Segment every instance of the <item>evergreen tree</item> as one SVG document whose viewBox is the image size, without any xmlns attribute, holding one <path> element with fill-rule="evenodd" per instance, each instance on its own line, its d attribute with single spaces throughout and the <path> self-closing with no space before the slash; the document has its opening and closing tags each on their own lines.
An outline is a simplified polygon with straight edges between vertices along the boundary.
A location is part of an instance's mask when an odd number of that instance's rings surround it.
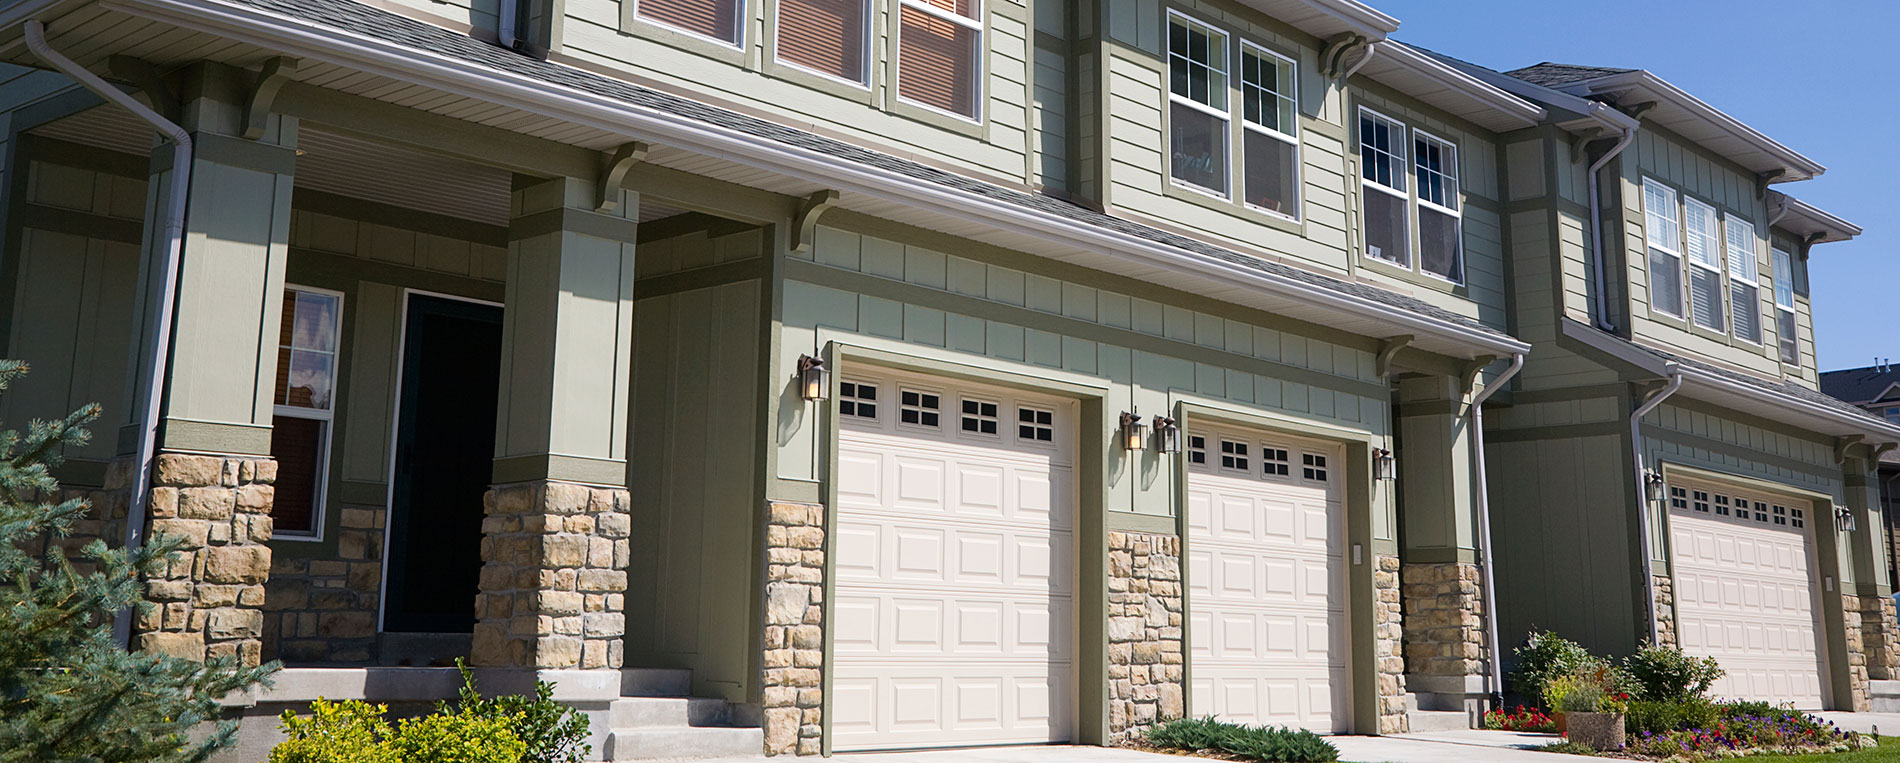
<svg viewBox="0 0 1900 763">
<path fill-rule="evenodd" d="M 118 612 L 149 610 L 139 573 L 163 564 L 179 545 L 161 536 L 130 552 L 93 540 L 81 549 L 82 570 L 51 539 L 64 537 L 91 506 L 83 499 L 57 501 L 58 487 L 49 470 L 60 462 L 62 448 L 83 445 L 90 438 L 85 426 L 97 418 L 101 409 L 95 403 L 58 420 L 33 420 L 25 432 L 0 431 L 0 763 L 182 763 L 202 761 L 234 743 L 235 723 L 219 723 L 209 735 L 193 735 L 200 723 L 218 719 L 220 697 L 258 684 L 276 670 L 276 664 L 244 669 L 233 659 L 198 661 L 123 650 L 112 635 L 112 623 Z M 18 361 L 0 361 L 0 393 L 25 375 L 28 366 Z"/>
</svg>

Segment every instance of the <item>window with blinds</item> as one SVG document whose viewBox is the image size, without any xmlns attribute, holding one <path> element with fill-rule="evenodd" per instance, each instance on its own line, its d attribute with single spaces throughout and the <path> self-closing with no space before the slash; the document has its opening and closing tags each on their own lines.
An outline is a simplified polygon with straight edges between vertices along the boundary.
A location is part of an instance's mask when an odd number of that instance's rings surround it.
<svg viewBox="0 0 1900 763">
<path fill-rule="evenodd" d="M 778 61 L 861 86 L 867 83 L 866 72 L 869 8 L 868 0 L 778 0 L 775 36 L 775 55 Z"/>
<path fill-rule="evenodd" d="M 737 45 L 740 41 L 740 18 L 744 0 L 635 0 L 635 16 L 645 20 L 665 25 L 728 45 Z"/>
<path fill-rule="evenodd" d="M 1758 266 L 1755 229 L 1752 223 L 1729 216 L 1725 219 L 1730 289 L 1733 306 L 1734 334 L 1739 339 L 1758 344 L 1762 341 L 1761 311 L 1759 299 Z"/>
<path fill-rule="evenodd" d="M 1646 177 L 1644 183 L 1645 226 L 1648 249 L 1649 291 L 1651 308 L 1657 312 L 1677 317 L 1683 317 L 1681 234 L 1681 215 L 1675 190 Z"/>
<path fill-rule="evenodd" d="M 1689 281 L 1690 314 L 1696 325 L 1716 331 L 1725 331 L 1727 326 L 1723 294 L 1721 241 L 1717 212 L 1712 206 L 1688 197 L 1685 201 L 1685 250 L 1690 264 Z"/>
<path fill-rule="evenodd" d="M 980 85 L 982 30 L 980 0 L 900 0 L 898 40 L 898 96 L 902 100 L 972 120 L 980 119 Z"/>
<path fill-rule="evenodd" d="M 1776 246 L 1772 251 L 1773 284 L 1779 355 L 1782 362 L 1790 364 L 1799 364 L 1793 276 L 1793 259 L 1791 253 Z"/>
</svg>

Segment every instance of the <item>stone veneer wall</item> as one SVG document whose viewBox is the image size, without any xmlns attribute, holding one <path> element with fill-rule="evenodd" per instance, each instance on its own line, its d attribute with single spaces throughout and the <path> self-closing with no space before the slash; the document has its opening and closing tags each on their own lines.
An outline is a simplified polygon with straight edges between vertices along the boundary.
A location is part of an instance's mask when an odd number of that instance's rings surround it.
<svg viewBox="0 0 1900 763">
<path fill-rule="evenodd" d="M 1851 686 L 1852 711 L 1865 712 L 1870 710 L 1868 655 L 1866 651 L 1863 630 L 1862 597 L 1851 594 L 1841 594 L 1846 647 Z"/>
<path fill-rule="evenodd" d="M 129 512 L 133 458 L 121 458 L 108 465 L 103 485 L 98 488 L 62 485 L 54 499 L 62 503 L 74 499 L 86 500 L 90 508 L 72 523 L 70 531 L 64 537 L 42 536 L 36 548 L 27 549 L 43 557 L 49 548 L 59 548 L 79 572 L 88 573 L 96 567 L 82 558 L 82 549 L 94 539 L 102 540 L 110 547 L 122 547 L 124 540 L 125 520 Z"/>
<path fill-rule="evenodd" d="M 147 596 L 156 606 L 136 618 L 137 648 L 192 659 L 235 657 L 248 666 L 261 663 L 265 585 L 272 566 L 271 550 L 265 545 L 271 536 L 276 462 L 268 457 L 225 457 L 168 453 L 157 456 L 148 509 L 150 536 L 162 534 L 182 539 L 185 545 L 162 568 L 147 576 Z"/>
<path fill-rule="evenodd" d="M 1487 658 L 1483 625 L 1484 608 L 1479 567 L 1471 562 L 1404 564 L 1401 574 L 1404 609 L 1404 659 L 1410 674 L 1459 677 L 1485 674 Z"/>
<path fill-rule="evenodd" d="M 822 699 L 824 619 L 825 507 L 815 504 L 775 502 L 768 504 L 767 543 L 766 619 L 764 631 L 763 709 L 765 754 L 822 755 Z"/>
<path fill-rule="evenodd" d="M 1679 643 L 1675 613 L 1675 603 L 1672 578 L 1664 575 L 1654 575 L 1653 579 L 1654 603 L 1654 616 L 1657 621 L 1657 629 L 1659 646 L 1670 647 L 1677 647 Z"/>
<path fill-rule="evenodd" d="M 1862 641 L 1869 680 L 1893 680 L 1900 677 L 1900 623 L 1896 619 L 1896 605 L 1890 596 L 1860 596 Z"/>
<path fill-rule="evenodd" d="M 382 507 L 355 507 L 343 506 L 335 558 L 314 559 L 277 557 L 273 562 L 270 579 L 266 585 L 263 645 L 266 658 L 295 664 L 328 663 L 366 664 L 376 660 L 376 619 L 380 594 L 386 510 Z"/>
<path fill-rule="evenodd" d="M 620 669 L 624 664 L 624 594 L 631 548 L 630 493 L 625 488 L 592 486 L 556 481 L 538 481 L 494 486 L 485 494 L 481 568 L 471 660 L 477 666 L 549 669 Z"/>
<path fill-rule="evenodd" d="M 1185 716 L 1183 605 L 1180 557 L 1182 544 L 1177 536 L 1121 532 L 1108 533 L 1107 575 L 1108 597 L 1108 729 L 1111 742 L 1129 738 L 1156 724 Z"/>
<path fill-rule="evenodd" d="M 1405 659 L 1403 655 L 1404 619 L 1400 580 L 1401 561 L 1397 556 L 1379 555 L 1375 560 L 1377 567 L 1374 573 L 1375 601 L 1375 654 L 1379 703 L 1379 734 L 1406 733 L 1409 729 L 1409 719 L 1406 713 Z"/>
</svg>

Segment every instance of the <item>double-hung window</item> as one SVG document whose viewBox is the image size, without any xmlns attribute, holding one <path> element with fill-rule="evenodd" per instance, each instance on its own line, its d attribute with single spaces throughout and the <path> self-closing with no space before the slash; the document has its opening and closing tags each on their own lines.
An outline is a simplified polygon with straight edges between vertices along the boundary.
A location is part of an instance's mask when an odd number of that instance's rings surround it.
<svg viewBox="0 0 1900 763">
<path fill-rule="evenodd" d="M 1243 200 L 1248 206 L 1293 219 L 1299 218 L 1299 146 L 1295 64 L 1291 59 L 1244 41 L 1241 45 L 1241 91 L 1243 103 Z"/>
<path fill-rule="evenodd" d="M 275 390 L 270 452 L 279 465 L 272 514 L 275 532 L 278 536 L 314 538 L 320 534 L 324 489 L 328 467 L 339 343 L 341 295 L 303 287 L 289 287 L 284 294 Z"/>
<path fill-rule="evenodd" d="M 1761 311 L 1759 299 L 1758 266 L 1755 229 L 1751 223 L 1730 215 L 1725 218 L 1730 290 L 1732 299 L 1735 337 L 1759 345 L 1762 340 Z"/>
<path fill-rule="evenodd" d="M 1685 247 L 1689 262 L 1688 284 L 1691 316 L 1696 325 L 1718 332 L 1726 330 L 1722 276 L 1723 266 L 1719 220 L 1716 210 L 1711 206 L 1693 198 L 1685 198 Z"/>
<path fill-rule="evenodd" d="M 639 18 L 671 27 L 730 46 L 740 45 L 744 0 L 634 0 L 634 14 Z"/>
<path fill-rule="evenodd" d="M 870 8 L 869 0 L 778 0 L 776 17 L 774 50 L 777 61 L 858 86 L 866 86 Z"/>
<path fill-rule="evenodd" d="M 1170 174 L 1173 182 L 1224 198 L 1228 198 L 1229 136 L 1228 73 L 1228 37 L 1226 33 L 1177 13 L 1169 12 L 1169 90 Z"/>
<path fill-rule="evenodd" d="M 1773 284 L 1777 334 L 1780 360 L 1788 364 L 1795 364 L 1799 362 L 1796 324 L 1795 301 L 1793 275 L 1793 261 L 1791 253 L 1777 245 L 1772 251 Z"/>
<path fill-rule="evenodd" d="M 980 120 L 983 22 L 981 0 L 900 0 L 897 51 L 897 93 L 901 100 L 970 120 Z"/>
<path fill-rule="evenodd" d="M 1681 228 L 1680 210 L 1675 190 L 1645 177 L 1644 186 L 1646 233 L 1648 248 L 1650 305 L 1657 312 L 1680 318 L 1684 316 L 1683 307 L 1682 259 L 1680 250 Z"/>
<path fill-rule="evenodd" d="M 1414 165 L 1419 203 L 1419 249 L 1421 269 L 1426 273 L 1457 283 L 1463 283 L 1462 260 L 1462 238 L 1457 146 L 1414 128 Z"/>
<path fill-rule="evenodd" d="M 1361 107 L 1359 122 L 1361 164 L 1364 253 L 1368 256 L 1407 268 L 1411 267 L 1407 179 L 1408 156 L 1405 124 Z"/>
</svg>

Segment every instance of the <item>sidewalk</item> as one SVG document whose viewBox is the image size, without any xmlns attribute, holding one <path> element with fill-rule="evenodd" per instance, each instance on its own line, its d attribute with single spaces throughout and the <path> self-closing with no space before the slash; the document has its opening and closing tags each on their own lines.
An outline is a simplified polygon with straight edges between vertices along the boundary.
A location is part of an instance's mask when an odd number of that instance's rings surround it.
<svg viewBox="0 0 1900 763">
<path fill-rule="evenodd" d="M 1341 752 L 1340 759 L 1352 763 L 1470 763 L 1475 760 L 1500 763 L 1562 763 L 1600 759 L 1538 752 L 1530 749 L 1556 740 L 1555 736 L 1489 731 L 1456 731 L 1382 737 L 1338 736 L 1328 738 Z M 892 753 L 839 754 L 834 758 L 847 763 L 1178 763 L 1194 758 L 1121 749 L 1072 746 L 1035 746 Z"/>
</svg>

